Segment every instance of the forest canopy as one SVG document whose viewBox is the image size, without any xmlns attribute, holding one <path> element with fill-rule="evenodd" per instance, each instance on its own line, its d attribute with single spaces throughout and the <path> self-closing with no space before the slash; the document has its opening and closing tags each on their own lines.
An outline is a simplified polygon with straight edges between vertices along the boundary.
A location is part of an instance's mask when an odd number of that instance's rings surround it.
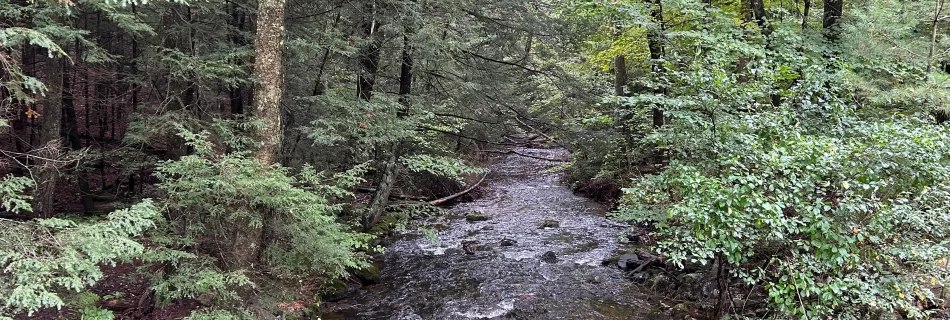
<svg viewBox="0 0 950 320">
<path fill-rule="evenodd" d="M 946 312 L 950 254 L 950 11 L 943 0 L 455 0 L 239 0 L 215 1 L 75 0 L 2 0 L 0 8 L 0 319 L 39 315 L 89 319 L 142 318 L 156 308 L 192 301 L 189 319 L 263 318 L 275 310 L 317 312 L 327 287 L 374 269 L 373 257 L 386 250 L 381 239 L 408 228 L 434 232 L 419 219 L 445 213 L 438 205 L 475 196 L 492 160 L 520 142 L 514 135 L 541 138 L 573 155 L 565 169 L 573 189 L 613 205 L 612 218 L 649 231 L 653 250 L 665 263 L 681 269 L 702 268 L 715 276 L 716 295 L 696 304 L 712 318 L 928 319 Z M 117 272 L 138 275 L 135 292 L 109 292 L 102 283 Z M 286 301 L 305 301 L 305 307 L 287 307 Z"/>
</svg>

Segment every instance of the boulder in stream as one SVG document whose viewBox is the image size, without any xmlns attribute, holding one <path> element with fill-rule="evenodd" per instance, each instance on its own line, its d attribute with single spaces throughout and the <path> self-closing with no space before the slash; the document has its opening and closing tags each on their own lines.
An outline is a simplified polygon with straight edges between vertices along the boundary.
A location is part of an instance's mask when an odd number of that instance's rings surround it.
<svg viewBox="0 0 950 320">
<path fill-rule="evenodd" d="M 506 238 L 505 238 L 500 241 L 500 245 L 503 246 L 513 246 L 517 244 L 517 241 L 512 239 Z"/>
<path fill-rule="evenodd" d="M 541 257 L 541 261 L 543 262 L 550 263 L 554 263 L 558 262 L 558 259 L 556 255 L 553 251 L 546 251 Z"/>
<path fill-rule="evenodd" d="M 645 262 L 637 254 L 629 253 L 621 256 L 617 258 L 617 265 L 620 269 L 625 270 L 631 270 L 635 269 Z"/>
<path fill-rule="evenodd" d="M 558 228 L 561 226 L 560 225 L 559 221 L 555 220 L 545 220 L 539 225 L 539 229 L 552 228 Z"/>
<path fill-rule="evenodd" d="M 465 217 L 466 221 L 470 222 L 474 222 L 485 221 L 490 220 L 490 217 L 488 215 L 476 212 L 468 213 Z"/>
</svg>

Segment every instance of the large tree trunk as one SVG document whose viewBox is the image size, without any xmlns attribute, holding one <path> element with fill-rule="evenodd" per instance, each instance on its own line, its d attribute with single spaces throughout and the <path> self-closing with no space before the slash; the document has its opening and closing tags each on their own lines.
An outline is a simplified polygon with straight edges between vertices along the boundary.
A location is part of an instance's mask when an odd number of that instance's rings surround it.
<svg viewBox="0 0 950 320">
<path fill-rule="evenodd" d="M 823 26 L 825 38 L 830 42 L 837 43 L 840 36 L 840 20 L 843 14 L 843 0 L 824 0 Z"/>
<path fill-rule="evenodd" d="M 254 157 L 264 166 L 275 164 L 280 146 L 281 128 L 281 113 L 283 90 L 283 55 L 285 31 L 285 14 L 286 0 L 261 0 L 259 3 L 257 25 L 255 40 L 255 56 L 254 69 L 255 83 L 253 97 L 253 115 L 264 122 L 264 126 L 257 131 L 258 139 L 263 145 L 254 153 Z M 248 268 L 258 262 L 265 247 L 264 231 L 273 226 L 276 218 L 273 214 L 263 213 L 261 218 L 263 226 L 259 228 L 253 227 L 247 219 L 240 219 L 231 222 L 230 230 L 232 242 L 227 244 L 229 251 L 224 253 L 226 261 L 233 268 Z"/>
<path fill-rule="evenodd" d="M 379 26 L 376 17 L 376 3 L 373 1 L 364 7 L 364 12 L 365 16 L 360 24 L 360 28 L 363 32 L 365 38 L 368 42 L 361 50 L 359 62 L 359 72 L 357 84 L 357 94 L 358 98 L 368 101 L 371 99 L 376 81 L 380 56 L 380 47 L 379 40 L 376 34 Z"/>
<path fill-rule="evenodd" d="M 404 151 L 402 141 L 396 141 L 389 146 L 383 149 L 377 159 L 383 160 L 377 168 L 377 172 L 374 178 L 375 190 L 370 202 L 368 215 L 364 227 L 368 229 L 375 225 L 384 213 L 394 184 L 397 173 L 397 161 Z M 400 82 L 399 89 L 400 101 L 403 107 L 398 113 L 398 118 L 403 118 L 408 115 L 409 97 L 411 93 L 413 78 L 412 71 L 414 63 L 412 56 L 412 47 L 408 37 L 404 35 L 403 40 L 402 60 L 400 72 Z"/>
<path fill-rule="evenodd" d="M 50 58 L 46 59 L 45 74 L 48 91 L 43 101 L 42 124 L 38 154 L 37 169 L 35 170 L 36 184 L 33 206 L 34 213 L 39 217 L 49 218 L 55 215 L 54 207 L 56 186 L 59 176 L 59 171 L 57 163 L 61 150 L 60 135 L 62 116 L 63 74 L 63 59 L 54 53 L 49 53 Z"/>
<path fill-rule="evenodd" d="M 71 73 L 68 67 L 63 69 L 62 92 L 62 114 L 65 119 L 66 130 L 63 132 L 71 150 L 76 151 L 83 148 L 79 135 L 75 109 L 74 97 L 72 93 L 72 88 Z M 88 180 L 88 173 L 83 168 L 79 168 L 77 173 L 81 202 L 85 213 L 92 213 L 95 209 L 94 204 Z"/>
<path fill-rule="evenodd" d="M 255 53 L 254 74 L 257 81 L 254 88 L 254 116 L 264 121 L 264 126 L 258 134 L 263 146 L 253 155 L 266 166 L 275 163 L 280 144 L 281 132 L 281 117 L 283 89 L 283 55 L 285 31 L 284 21 L 286 0 L 260 0 L 255 43 Z"/>
</svg>

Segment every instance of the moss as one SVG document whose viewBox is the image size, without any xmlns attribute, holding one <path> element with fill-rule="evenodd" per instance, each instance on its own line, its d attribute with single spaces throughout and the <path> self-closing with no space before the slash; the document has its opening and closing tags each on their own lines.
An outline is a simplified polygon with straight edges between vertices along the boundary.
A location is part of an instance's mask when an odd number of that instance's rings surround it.
<svg viewBox="0 0 950 320">
<path fill-rule="evenodd" d="M 381 263 L 375 263 L 367 267 L 359 270 L 358 270 L 353 273 L 358 279 L 365 284 L 378 283 L 381 277 L 381 270 L 383 266 Z"/>
<path fill-rule="evenodd" d="M 472 222 L 485 221 L 490 220 L 490 216 L 483 214 L 475 212 L 474 212 L 465 216 L 465 218 L 468 222 Z"/>
<path fill-rule="evenodd" d="M 386 235 L 391 234 L 395 231 L 404 230 L 410 219 L 409 214 L 402 212 L 395 212 L 386 215 L 381 218 L 379 222 L 370 229 L 370 234 L 377 235 Z"/>
</svg>

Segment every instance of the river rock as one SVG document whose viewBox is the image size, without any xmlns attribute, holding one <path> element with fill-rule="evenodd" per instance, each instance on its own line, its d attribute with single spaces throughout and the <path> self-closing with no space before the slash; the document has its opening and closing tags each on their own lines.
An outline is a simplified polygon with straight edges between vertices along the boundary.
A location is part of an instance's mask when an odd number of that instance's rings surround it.
<svg viewBox="0 0 950 320">
<path fill-rule="evenodd" d="M 464 250 L 457 248 L 447 248 L 446 250 L 445 248 L 444 254 L 448 255 L 459 254 L 464 254 L 465 252 Z"/>
<path fill-rule="evenodd" d="M 491 218 L 487 215 L 475 212 L 471 213 L 470 213 L 465 216 L 466 221 L 471 222 L 487 221 Z"/>
<path fill-rule="evenodd" d="M 631 270 L 635 269 L 645 262 L 638 254 L 624 254 L 617 258 L 617 265 L 620 269 L 625 270 Z"/>
<path fill-rule="evenodd" d="M 467 254 L 475 254 L 476 251 L 478 251 L 477 248 L 479 245 L 478 241 L 472 240 L 465 240 L 461 242 L 461 244 L 463 251 Z"/>
<path fill-rule="evenodd" d="M 555 220 L 545 220 L 539 225 L 539 229 L 550 228 L 559 228 L 560 224 L 559 221 Z"/>
<path fill-rule="evenodd" d="M 554 263 L 558 262 L 558 259 L 556 255 L 553 251 L 546 251 L 541 257 L 541 261 L 548 263 Z"/>
<path fill-rule="evenodd" d="M 513 246 L 517 244 L 517 241 L 512 239 L 506 238 L 505 238 L 500 241 L 500 245 L 503 246 Z"/>
<path fill-rule="evenodd" d="M 377 284 L 381 277 L 382 263 L 375 263 L 363 269 L 357 270 L 353 273 L 356 278 L 364 285 Z"/>
</svg>

